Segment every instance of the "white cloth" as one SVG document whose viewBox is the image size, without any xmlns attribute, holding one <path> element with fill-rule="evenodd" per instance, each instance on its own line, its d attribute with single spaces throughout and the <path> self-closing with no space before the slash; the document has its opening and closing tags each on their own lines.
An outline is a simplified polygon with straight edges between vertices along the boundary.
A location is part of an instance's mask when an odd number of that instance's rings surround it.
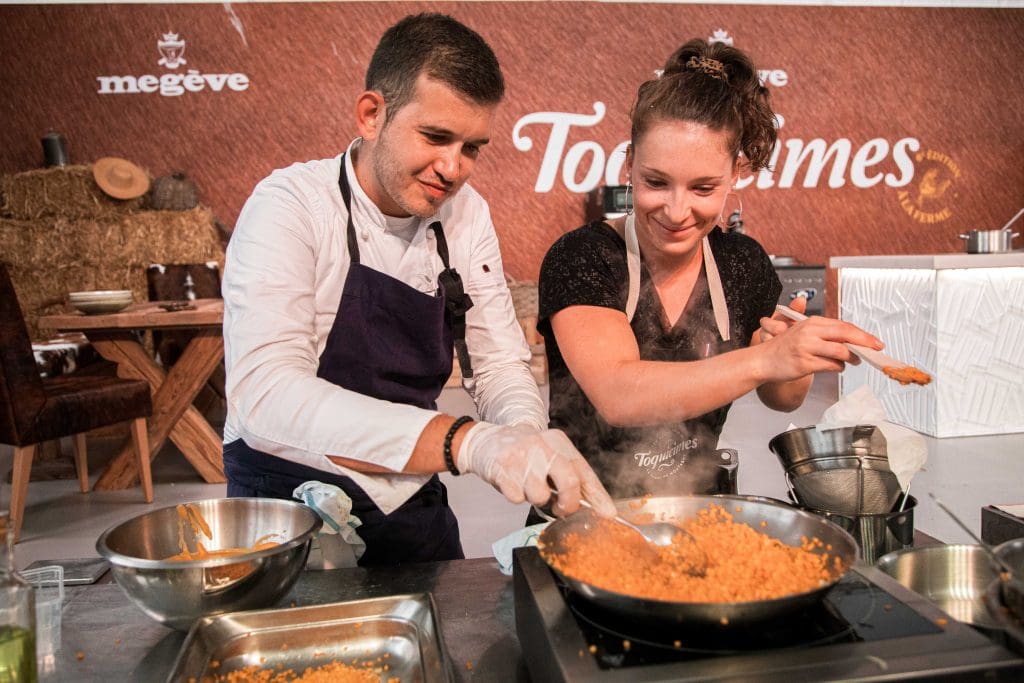
<svg viewBox="0 0 1024 683">
<path fill-rule="evenodd" d="M 225 444 L 241 437 L 250 447 L 300 464 L 351 477 L 386 514 L 394 510 L 419 489 L 429 476 L 396 474 L 368 475 L 334 465 L 325 455 L 336 455 L 379 465 L 398 473 L 405 467 L 421 432 L 436 412 L 359 395 L 317 377 L 318 362 L 335 319 L 350 262 L 346 238 L 347 213 L 338 185 L 340 157 L 292 165 L 261 180 L 244 206 L 228 246 L 223 284 L 228 411 L 224 432 Z M 429 225 L 435 219 L 443 223 L 452 265 L 460 274 L 475 305 L 467 314 L 467 341 L 475 376 L 463 382 L 483 420 L 503 424 L 525 423 L 544 429 L 548 422 L 536 382 L 529 371 L 530 352 L 516 316 L 505 279 L 497 239 L 486 202 L 467 184 L 431 218 L 421 221 L 413 236 L 389 232 L 386 219 L 358 185 L 349 154 L 345 154 L 346 170 L 352 191 L 353 216 L 362 264 L 390 275 L 423 292 L 434 293 L 442 266 Z"/>
<path fill-rule="evenodd" d="M 339 487 L 318 481 L 306 481 L 292 492 L 293 497 L 308 506 L 320 516 L 324 523 L 317 535 L 321 554 L 320 563 L 324 565 L 330 564 L 332 568 L 343 566 L 354 566 L 365 551 L 366 545 L 355 530 L 363 523 L 356 516 L 351 514 L 352 506 L 351 498 Z M 333 536 L 337 538 L 326 539 L 325 536 Z"/>
<path fill-rule="evenodd" d="M 498 562 L 500 571 L 506 575 L 511 575 L 513 571 L 513 550 L 518 547 L 537 546 L 540 534 L 551 522 L 544 522 L 519 529 L 493 543 L 491 551 Z"/>
</svg>

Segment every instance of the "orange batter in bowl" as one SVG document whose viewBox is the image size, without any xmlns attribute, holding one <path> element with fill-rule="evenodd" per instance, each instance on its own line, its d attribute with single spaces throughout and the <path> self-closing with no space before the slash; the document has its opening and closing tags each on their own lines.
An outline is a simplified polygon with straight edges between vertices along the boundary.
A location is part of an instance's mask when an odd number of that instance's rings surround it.
<svg viewBox="0 0 1024 683">
<path fill-rule="evenodd" d="M 208 550 L 198 538 L 200 532 L 208 539 L 212 540 L 211 529 L 199 510 L 193 503 L 177 505 L 179 532 L 179 553 L 163 559 L 174 561 L 183 561 L 236 556 L 250 553 L 280 545 L 275 542 L 267 540 L 270 535 L 257 539 L 251 547 Z M 247 562 L 208 568 L 212 584 L 221 584 L 241 579 L 253 571 L 253 567 Z M 195 547 L 194 551 L 189 549 L 186 539 L 186 527 L 190 530 Z"/>
</svg>

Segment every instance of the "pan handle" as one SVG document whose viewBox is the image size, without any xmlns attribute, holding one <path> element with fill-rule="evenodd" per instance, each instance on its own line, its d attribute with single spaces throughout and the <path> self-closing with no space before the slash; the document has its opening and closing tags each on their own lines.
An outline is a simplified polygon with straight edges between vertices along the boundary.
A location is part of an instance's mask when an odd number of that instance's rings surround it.
<svg viewBox="0 0 1024 683">
<path fill-rule="evenodd" d="M 785 478 L 788 489 L 793 503 L 799 506 L 800 502 L 797 497 L 791 479 L 790 472 L 787 468 L 784 473 Z"/>
</svg>

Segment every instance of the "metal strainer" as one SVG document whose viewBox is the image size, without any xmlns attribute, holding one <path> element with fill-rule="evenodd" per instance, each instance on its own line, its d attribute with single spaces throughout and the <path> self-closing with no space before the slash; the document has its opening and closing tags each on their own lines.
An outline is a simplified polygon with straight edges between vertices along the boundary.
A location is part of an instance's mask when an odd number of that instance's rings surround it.
<svg viewBox="0 0 1024 683">
<path fill-rule="evenodd" d="M 819 458 L 787 472 L 787 477 L 796 500 L 803 506 L 846 515 L 879 514 L 891 511 L 901 493 L 898 481 L 894 473 L 888 470 L 886 461 L 875 458 Z M 879 464 L 884 464 L 887 469 L 878 469 Z"/>
<path fill-rule="evenodd" d="M 790 489 L 796 502 L 809 508 L 846 515 L 879 514 L 891 511 L 901 492 L 897 477 L 889 468 L 884 436 L 874 425 L 824 430 L 811 427 L 785 432 L 772 439 L 769 446 L 783 464 Z"/>
</svg>

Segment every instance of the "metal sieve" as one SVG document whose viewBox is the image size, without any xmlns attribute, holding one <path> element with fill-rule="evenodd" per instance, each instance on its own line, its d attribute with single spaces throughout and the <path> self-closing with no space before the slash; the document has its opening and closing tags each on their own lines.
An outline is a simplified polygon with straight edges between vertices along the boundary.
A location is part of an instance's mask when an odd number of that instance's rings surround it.
<svg viewBox="0 0 1024 683">
<path fill-rule="evenodd" d="M 846 515 L 889 513 L 901 493 L 897 478 L 889 467 L 884 436 L 873 424 L 859 426 L 824 430 L 813 427 L 789 430 L 773 438 L 769 446 L 782 463 L 791 492 L 796 502 L 806 507 Z"/>
<path fill-rule="evenodd" d="M 814 459 L 788 471 L 787 475 L 794 497 L 798 503 L 806 507 L 845 515 L 876 514 L 886 513 L 892 510 L 901 492 L 897 478 L 888 468 L 887 463 L 878 459 L 841 457 Z"/>
</svg>

